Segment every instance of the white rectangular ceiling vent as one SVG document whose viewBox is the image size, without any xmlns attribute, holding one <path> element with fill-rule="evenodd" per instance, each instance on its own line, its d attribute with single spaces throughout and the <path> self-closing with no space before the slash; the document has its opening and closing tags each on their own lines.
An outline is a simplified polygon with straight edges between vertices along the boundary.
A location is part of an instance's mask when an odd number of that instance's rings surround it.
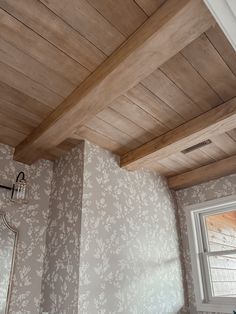
<svg viewBox="0 0 236 314">
<path fill-rule="evenodd" d="M 230 42 L 236 52 L 236 0 L 204 0 L 205 3 L 221 28 Z"/>
</svg>

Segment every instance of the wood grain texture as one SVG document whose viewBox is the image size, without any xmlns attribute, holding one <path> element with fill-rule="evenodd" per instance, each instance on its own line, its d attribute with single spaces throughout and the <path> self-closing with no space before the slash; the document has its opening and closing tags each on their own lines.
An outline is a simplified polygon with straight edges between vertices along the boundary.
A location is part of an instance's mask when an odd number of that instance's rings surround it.
<svg viewBox="0 0 236 314">
<path fill-rule="evenodd" d="M 164 176 L 171 176 L 175 174 L 175 172 L 161 164 L 156 162 L 157 163 L 154 163 L 146 164 L 143 169 L 146 169 L 150 171 L 150 170 L 152 171 L 156 171 L 160 174 Z"/>
<path fill-rule="evenodd" d="M 143 85 L 151 91 L 160 99 L 181 116 L 184 120 L 188 120 L 196 116 L 201 114 L 203 112 L 199 106 L 197 105 L 180 89 L 162 72 L 160 70 L 156 70 L 149 76 L 142 81 L 142 85 Z"/>
<path fill-rule="evenodd" d="M 170 188 L 176 190 L 189 187 L 195 185 L 222 177 L 231 174 L 236 173 L 236 155 L 224 159 L 199 168 L 193 170 L 179 175 L 168 178 L 168 184 Z"/>
<path fill-rule="evenodd" d="M 136 3 L 144 10 L 146 14 L 150 16 L 163 5 L 166 0 L 135 0 Z"/>
<path fill-rule="evenodd" d="M 214 162 L 214 159 L 209 155 L 199 149 L 193 151 L 188 153 L 187 156 L 189 158 L 195 162 L 196 162 L 198 166 L 201 166 L 206 165 L 212 162 Z"/>
<path fill-rule="evenodd" d="M 6 84 L 11 86 L 16 89 L 46 105 L 50 106 L 52 108 L 56 107 L 62 102 L 63 98 L 37 82 L 30 79 L 25 75 L 9 66 L 1 62 L 0 63 L 0 80 Z"/>
<path fill-rule="evenodd" d="M 27 122 L 24 120 L 20 119 L 20 117 L 15 115 L 13 116 L 9 119 L 9 111 L 8 113 L 7 110 L 3 112 L 0 112 L 0 125 L 4 127 L 6 127 L 13 130 L 25 135 L 27 135 L 33 130 L 33 126 L 28 122 Z M 7 105 L 7 103 L 4 104 Z"/>
<path fill-rule="evenodd" d="M 181 53 L 179 53 L 169 60 L 163 65 L 162 64 L 161 69 L 167 76 L 175 84 L 196 104 L 201 108 L 202 112 L 204 112 L 222 103 L 222 100 L 217 94 L 201 76 Z"/>
<path fill-rule="evenodd" d="M 155 161 L 148 163 L 144 165 L 144 168 L 154 169 L 160 173 L 161 174 L 167 176 L 172 176 L 176 174 L 180 173 L 184 171 L 188 171 L 189 169 L 193 169 L 199 166 L 199 163 L 197 162 L 193 159 L 181 153 L 177 153 L 167 158 L 165 158 L 159 161 Z"/>
<path fill-rule="evenodd" d="M 21 124 L 26 124 L 31 127 L 31 132 L 33 128 L 37 127 L 41 120 L 40 118 L 26 110 L 25 109 L 18 106 L 0 98 L 0 114 L 5 115 L 6 119 L 6 122 L 10 124 L 12 120 L 17 119 L 23 123 Z M 29 132 L 25 133 L 28 134 Z"/>
<path fill-rule="evenodd" d="M 64 98 L 72 92 L 75 87 L 75 85 L 70 82 L 47 67 L 30 56 L 21 51 L 2 39 L 0 37 L 0 60 L 4 63 L 13 68 L 17 71 L 20 72 L 32 80 L 38 83 L 43 87 L 50 90 Z"/>
<path fill-rule="evenodd" d="M 130 36 L 133 32 L 137 30 L 138 27 L 144 23 L 147 18 L 147 16 L 141 8 L 132 0 L 115 0 L 117 1 L 111 0 L 87 0 L 93 7 L 97 9 L 99 13 L 103 16 L 114 26 L 126 37 Z"/>
<path fill-rule="evenodd" d="M 0 125 L 0 142 L 7 145 L 15 147 L 16 146 L 25 138 L 25 134 L 19 132 L 11 128 L 4 126 Z"/>
<path fill-rule="evenodd" d="M 109 58 L 64 101 L 60 105 L 29 137 L 16 148 L 15 155 L 15 159 L 30 163 L 40 158 L 41 152 L 57 145 L 68 137 L 75 129 L 84 125 L 92 117 L 109 105 L 112 101 L 132 87 L 188 44 L 199 36 L 203 32 L 209 28 L 214 22 L 210 14 L 204 5 L 200 0 L 191 1 L 183 0 L 179 1 L 175 0 L 168 0 L 156 13 L 150 17 L 136 33 L 128 39 L 126 43 Z M 168 40 L 171 36 L 172 40 Z"/>
<path fill-rule="evenodd" d="M 116 28 L 91 5 L 85 0 L 70 0 L 69 2 L 66 0 L 40 0 L 42 3 L 55 13 L 61 18 L 69 25 L 77 31 L 84 37 L 92 43 L 105 54 L 109 55 L 118 47 L 124 42 L 125 36 L 120 33 Z"/>
<path fill-rule="evenodd" d="M 233 128 L 235 129 L 228 131 L 230 132 L 226 132 L 230 135 L 230 137 L 235 140 L 233 141 L 236 141 L 236 128 Z"/>
<path fill-rule="evenodd" d="M 99 113 L 98 113 L 97 117 L 106 122 L 109 123 L 122 132 L 130 136 L 134 139 L 138 139 L 139 144 L 140 143 L 144 143 L 152 139 L 153 139 L 154 136 L 150 133 L 146 131 L 138 125 L 132 122 L 132 121 L 125 117 L 120 114 L 114 110 L 108 107 L 104 110 Z"/>
<path fill-rule="evenodd" d="M 206 35 L 212 44 L 221 56 L 224 61 L 235 75 L 236 75 L 236 55 L 235 51 L 228 40 L 227 39 L 223 32 L 217 24 L 216 26 L 209 29 L 206 33 Z"/>
<path fill-rule="evenodd" d="M 86 126 L 91 129 L 98 133 L 99 133 L 107 137 L 116 142 L 121 144 L 121 146 L 128 147 L 126 148 L 131 149 L 139 146 L 141 143 L 137 140 L 128 135 L 116 128 L 111 124 L 104 121 L 97 117 L 94 117 L 86 123 L 85 127 Z"/>
<path fill-rule="evenodd" d="M 150 162 L 150 160 L 158 160 L 162 159 L 191 146 L 208 139 L 213 136 L 227 132 L 235 126 L 236 112 L 236 98 L 233 99 L 193 119 L 157 138 L 122 156 L 121 161 L 121 167 L 132 170 L 136 169 L 146 162 Z"/>
<path fill-rule="evenodd" d="M 193 169 L 197 167 L 198 167 L 199 164 L 192 158 L 187 154 L 186 155 L 180 152 L 177 153 L 170 157 L 171 158 L 178 161 L 178 162 L 184 166 L 188 169 Z"/>
<path fill-rule="evenodd" d="M 155 137 L 164 133 L 168 131 L 168 128 L 164 126 L 161 122 L 156 119 L 151 115 L 134 103 L 131 100 L 124 96 L 121 96 L 115 100 L 109 107 L 110 107 L 115 111 L 119 113 L 123 116 L 141 127 L 148 132 L 155 136 Z"/>
<path fill-rule="evenodd" d="M 67 79 L 71 82 L 77 86 L 79 84 L 88 76 L 90 72 L 85 68 L 77 62 L 62 52 L 49 42 L 17 20 L 10 15 L 6 12 L 0 8 L 0 26 L 1 30 L 0 37 L 8 43 L 29 55 L 52 70 L 58 73 L 63 77 Z"/>
<path fill-rule="evenodd" d="M 187 171 L 188 169 L 189 168 L 178 160 L 173 157 L 168 157 L 161 160 L 157 162 L 169 169 L 176 174 Z"/>
<path fill-rule="evenodd" d="M 18 107 L 17 108 L 25 110 L 29 115 L 33 115 L 37 120 L 38 117 L 41 121 L 49 115 L 49 114 L 52 110 L 52 108 L 47 105 L 45 105 L 35 99 L 28 96 L 4 83 L 0 81 L 0 99 L 7 101 L 9 103 L 13 104 Z"/>
<path fill-rule="evenodd" d="M 216 161 L 224 158 L 228 157 L 228 154 L 220 147 L 216 145 L 212 141 L 212 143 L 204 147 L 203 147 L 199 149 L 205 153 L 205 154 L 209 155 L 212 159 Z"/>
<path fill-rule="evenodd" d="M 211 138 L 212 142 L 219 148 L 225 152 L 226 154 L 231 155 L 236 154 L 236 142 L 229 134 L 225 133 L 223 134 L 221 134 L 215 137 Z"/>
<path fill-rule="evenodd" d="M 223 100 L 226 101 L 236 96 L 236 77 L 221 57 L 220 55 L 208 39 L 205 34 L 203 34 L 190 45 L 183 49 L 182 53 L 185 57 L 193 66 L 200 74 L 210 85 Z"/>
<path fill-rule="evenodd" d="M 0 7 L 30 28 L 38 34 L 49 41 L 59 49 L 82 65 L 90 71 L 92 71 L 101 63 L 105 60 L 105 55 L 91 43 L 82 36 L 39 1 L 35 0 L 26 1 L 24 0 L 0 0 Z"/>
<path fill-rule="evenodd" d="M 120 155 L 128 151 L 128 148 L 123 146 L 122 147 L 120 143 L 117 143 L 113 140 L 108 137 L 107 136 L 97 132 L 85 126 L 83 126 L 76 132 L 72 135 L 74 138 L 79 139 L 85 139 L 103 148 L 111 151 L 115 153 L 116 154 Z"/>
<path fill-rule="evenodd" d="M 158 98 L 146 88 L 143 85 L 139 84 L 131 89 L 125 94 L 130 100 L 138 105 L 138 106 L 151 115 L 164 125 L 167 129 L 171 129 L 181 124 L 185 121 L 178 113 L 171 108 L 159 98 Z"/>
</svg>

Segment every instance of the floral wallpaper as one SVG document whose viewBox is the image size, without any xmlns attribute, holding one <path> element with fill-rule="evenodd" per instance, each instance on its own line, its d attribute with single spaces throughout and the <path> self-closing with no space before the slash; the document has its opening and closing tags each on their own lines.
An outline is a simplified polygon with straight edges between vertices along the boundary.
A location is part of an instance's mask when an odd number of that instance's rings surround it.
<svg viewBox="0 0 236 314">
<path fill-rule="evenodd" d="M 191 266 L 189 246 L 187 234 L 187 230 L 186 217 L 183 208 L 188 205 L 199 203 L 210 200 L 236 194 L 236 174 L 234 174 L 229 176 L 220 178 L 220 179 L 212 181 L 181 190 L 176 193 L 177 202 L 178 202 L 181 237 L 184 259 L 183 257 L 186 274 L 187 287 L 188 296 L 189 300 L 188 313 L 194 314 L 196 313 L 201 314 L 205 314 L 205 312 L 200 312 L 196 310 L 196 306 L 195 301 L 192 274 L 192 270 Z M 216 313 L 210 313 L 213 314 L 218 314 Z"/>
<path fill-rule="evenodd" d="M 16 176 L 19 171 L 25 171 L 26 177 L 30 184 L 30 188 L 29 203 L 21 205 L 10 202 L 8 198 L 8 192 L 4 190 L 0 189 L 0 210 L 6 213 L 6 217 L 9 224 L 19 231 L 19 236 L 16 255 L 16 260 L 13 281 L 11 298 L 10 303 L 9 314 L 38 314 L 39 312 L 41 286 L 45 248 L 46 231 L 49 211 L 49 199 L 51 188 L 52 172 L 53 174 L 52 163 L 48 161 L 40 161 L 31 166 L 27 166 L 13 161 L 13 149 L 6 145 L 0 144 L 0 176 L 1 184 L 12 184 L 15 180 Z"/>
<path fill-rule="evenodd" d="M 141 171 L 129 172 L 120 168 L 117 157 L 106 151 L 86 142 L 85 146 L 83 198 L 81 232 L 79 299 L 79 314 L 172 314 L 181 313 L 184 301 L 181 269 L 174 205 L 165 180 L 156 173 Z"/>
<path fill-rule="evenodd" d="M 71 151 L 53 164 L 47 161 L 41 161 L 30 167 L 12 161 L 13 150 L 7 146 L 0 144 L 0 178 L 3 183 L 12 182 L 19 171 L 24 170 L 30 182 L 30 202 L 26 205 L 16 205 L 9 201 L 6 191 L 0 191 L 0 206 L 7 216 L 9 223 L 19 231 L 19 238 L 9 314 L 37 314 L 45 312 L 52 314 L 163 314 L 192 313 L 185 306 L 177 226 L 178 222 L 184 231 L 184 217 L 176 221 L 175 203 L 164 178 L 153 172 L 142 171 L 130 172 L 120 168 L 118 157 L 85 141 Z M 186 275 L 189 291 L 191 291 L 190 271 Z M 195 304 L 192 295 L 188 303 Z M 184 200 L 179 191 L 178 200 Z M 185 249 L 182 254 L 188 255 Z M 227 185 L 229 190 L 232 186 Z"/>
<path fill-rule="evenodd" d="M 56 162 L 55 161 L 52 185 L 52 193 L 50 201 L 50 211 L 49 224 L 47 234 L 47 250 L 45 259 L 42 292 L 42 301 L 41 310 L 53 314 L 78 314 L 79 262 L 79 257 L 80 249 L 79 245 L 80 229 L 83 185 L 83 152 L 84 144 L 82 143 Z"/>
</svg>

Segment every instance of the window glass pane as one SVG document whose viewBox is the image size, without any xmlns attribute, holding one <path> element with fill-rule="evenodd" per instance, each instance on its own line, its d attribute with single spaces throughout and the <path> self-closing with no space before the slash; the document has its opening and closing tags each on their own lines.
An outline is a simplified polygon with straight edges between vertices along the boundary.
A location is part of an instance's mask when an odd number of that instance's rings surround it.
<svg viewBox="0 0 236 314">
<path fill-rule="evenodd" d="M 212 293 L 213 297 L 236 297 L 236 254 L 230 254 L 232 255 L 216 256 L 209 256 L 208 259 L 209 261 L 210 277 L 212 289 Z"/>
<path fill-rule="evenodd" d="M 231 250 L 236 249 L 236 211 L 230 211 L 222 213 L 211 215 L 205 217 L 205 221 L 207 232 L 207 236 L 208 248 L 210 252 L 218 251 Z"/>
</svg>

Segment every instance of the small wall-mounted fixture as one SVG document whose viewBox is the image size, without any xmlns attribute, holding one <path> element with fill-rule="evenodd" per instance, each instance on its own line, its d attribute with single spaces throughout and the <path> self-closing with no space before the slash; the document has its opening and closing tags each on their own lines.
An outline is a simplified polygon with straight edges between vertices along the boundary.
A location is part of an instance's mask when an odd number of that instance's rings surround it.
<svg viewBox="0 0 236 314">
<path fill-rule="evenodd" d="M 25 181 L 25 176 L 24 172 L 21 172 L 17 175 L 15 183 L 11 186 L 11 187 L 3 185 L 0 185 L 0 188 L 6 189 L 11 191 L 10 200 L 17 203 L 27 203 L 28 201 L 28 185 L 26 179 Z"/>
</svg>

